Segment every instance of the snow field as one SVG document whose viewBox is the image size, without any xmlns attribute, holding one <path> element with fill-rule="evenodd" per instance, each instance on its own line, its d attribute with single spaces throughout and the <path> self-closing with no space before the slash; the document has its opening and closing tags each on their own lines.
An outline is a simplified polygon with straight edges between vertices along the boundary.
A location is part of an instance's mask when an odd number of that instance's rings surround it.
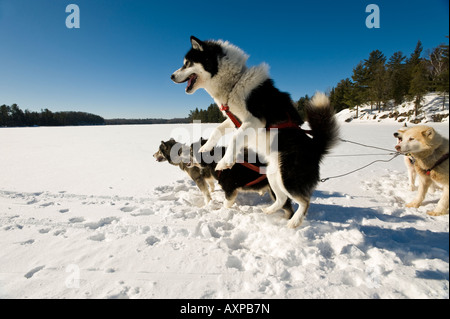
<svg viewBox="0 0 450 319">
<path fill-rule="evenodd" d="M 0 170 L 0 298 L 449 298 L 449 239 L 448 216 L 431 217 L 425 214 L 439 199 L 439 192 L 427 195 L 424 206 L 414 210 L 403 206 L 415 196 L 409 189 L 406 170 L 400 157 L 388 163 L 378 163 L 343 178 L 332 179 L 319 185 L 313 196 L 309 213 L 302 226 L 294 230 L 288 229 L 282 212 L 267 216 L 261 211 L 272 203 L 268 195 L 241 193 L 231 209 L 222 208 L 224 195 L 217 185 L 210 203 L 203 207 L 203 196 L 187 175 L 168 163 L 157 163 L 152 156 L 161 141 L 171 138 L 179 125 L 154 125 L 150 126 L 126 126 L 0 129 L 0 161 L 6 169 Z M 384 153 L 341 142 L 323 162 L 322 177 L 328 177 L 347 172 L 377 159 L 390 159 L 385 155 L 342 157 L 365 153 Z M 401 124 L 342 123 L 341 134 L 343 138 L 390 149 L 396 144 L 392 134 Z M 448 137 L 448 123 L 432 125 Z"/>
</svg>

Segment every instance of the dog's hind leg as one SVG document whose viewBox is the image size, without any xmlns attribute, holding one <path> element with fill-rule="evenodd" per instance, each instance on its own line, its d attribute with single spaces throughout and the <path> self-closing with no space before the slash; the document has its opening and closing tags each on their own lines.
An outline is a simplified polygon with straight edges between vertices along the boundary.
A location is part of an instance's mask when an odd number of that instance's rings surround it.
<svg viewBox="0 0 450 319">
<path fill-rule="evenodd" d="M 270 206 L 263 210 L 267 214 L 271 214 L 281 209 L 286 205 L 286 201 L 288 200 L 288 197 L 284 188 L 282 184 L 281 174 L 279 170 L 278 171 L 272 174 L 268 174 L 267 176 L 270 186 L 275 197 L 275 202 Z"/>
<path fill-rule="evenodd" d="M 437 216 L 444 215 L 448 213 L 449 205 L 449 187 L 447 184 L 443 189 L 443 193 L 435 209 L 432 211 L 427 212 L 427 214 L 433 216 Z"/>
<path fill-rule="evenodd" d="M 287 199 L 285 203 L 282 208 L 284 210 L 285 214 L 284 216 L 286 219 L 290 219 L 294 213 L 292 206 L 292 202 L 290 198 L 287 198 Z M 275 202 L 276 198 L 276 197 L 272 189 L 269 186 L 268 190 L 271 197 Z"/>
<path fill-rule="evenodd" d="M 288 198 L 285 203 L 283 207 L 284 212 L 285 210 L 285 215 L 283 216 L 287 219 L 289 219 L 293 216 L 294 212 L 292 207 L 292 203 L 290 198 Z"/>
<path fill-rule="evenodd" d="M 294 198 L 297 202 L 298 202 L 299 206 L 297 210 L 287 224 L 289 228 L 295 228 L 301 225 L 303 221 L 307 214 L 310 203 L 310 198 L 308 197 L 298 196 Z"/>
</svg>

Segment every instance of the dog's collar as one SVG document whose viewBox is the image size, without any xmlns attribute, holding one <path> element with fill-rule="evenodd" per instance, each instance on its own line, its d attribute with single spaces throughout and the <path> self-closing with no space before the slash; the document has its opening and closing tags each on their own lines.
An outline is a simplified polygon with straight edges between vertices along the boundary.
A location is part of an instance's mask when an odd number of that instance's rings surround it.
<svg viewBox="0 0 450 319">
<path fill-rule="evenodd" d="M 426 170 L 421 168 L 421 169 L 426 175 L 430 175 L 431 171 L 435 169 L 438 166 L 444 162 L 449 159 L 449 153 L 446 153 L 436 162 L 434 166 L 433 165 L 430 169 L 426 169 Z"/>
</svg>

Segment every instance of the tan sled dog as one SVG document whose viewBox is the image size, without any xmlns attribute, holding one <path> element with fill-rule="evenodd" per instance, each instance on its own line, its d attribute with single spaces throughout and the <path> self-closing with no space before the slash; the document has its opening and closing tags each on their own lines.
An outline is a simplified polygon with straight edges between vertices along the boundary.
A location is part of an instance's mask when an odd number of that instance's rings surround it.
<svg viewBox="0 0 450 319">
<path fill-rule="evenodd" d="M 422 125 L 399 131 L 402 135 L 402 141 L 398 143 L 394 148 L 398 151 L 413 156 L 415 160 L 414 166 L 419 177 L 419 186 L 418 193 L 415 199 L 405 206 L 412 207 L 418 208 L 423 201 L 429 188 L 433 181 L 443 187 L 443 193 L 435 209 L 426 213 L 430 215 L 435 216 L 447 214 L 449 207 L 449 141 L 436 132 L 432 127 Z"/>
</svg>

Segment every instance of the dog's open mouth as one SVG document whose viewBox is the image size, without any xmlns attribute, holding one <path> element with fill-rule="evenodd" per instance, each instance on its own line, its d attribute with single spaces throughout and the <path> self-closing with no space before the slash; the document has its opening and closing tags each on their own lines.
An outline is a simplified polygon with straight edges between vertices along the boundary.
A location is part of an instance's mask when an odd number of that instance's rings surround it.
<svg viewBox="0 0 450 319">
<path fill-rule="evenodd" d="M 187 80 L 187 83 L 186 92 L 188 92 L 192 90 L 197 80 L 198 76 L 194 73 L 192 74 L 191 74 Z"/>
</svg>

